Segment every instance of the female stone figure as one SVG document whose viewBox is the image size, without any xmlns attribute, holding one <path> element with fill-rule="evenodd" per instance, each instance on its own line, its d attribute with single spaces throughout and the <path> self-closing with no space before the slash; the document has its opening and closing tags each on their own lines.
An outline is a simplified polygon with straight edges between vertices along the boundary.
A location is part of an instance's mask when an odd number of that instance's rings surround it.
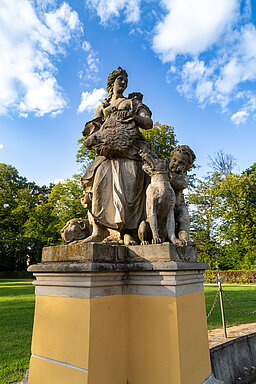
<svg viewBox="0 0 256 384">
<path fill-rule="evenodd" d="M 87 123 L 83 132 L 85 139 L 84 146 L 97 152 L 94 163 L 90 165 L 82 179 L 85 195 L 81 202 L 87 207 L 91 200 L 91 210 L 93 221 L 93 232 L 84 242 L 102 241 L 106 235 L 106 228 L 116 230 L 120 233 L 125 245 L 136 244 L 137 230 L 140 223 L 145 217 L 145 194 L 148 178 L 142 169 L 142 161 L 138 153 L 142 149 L 149 150 L 150 146 L 138 128 L 152 129 L 151 111 L 142 102 L 142 95 L 138 93 L 132 94 L 127 98 L 122 95 L 127 86 L 128 74 L 120 66 L 108 76 L 107 85 L 108 96 L 97 108 L 93 120 Z"/>
</svg>

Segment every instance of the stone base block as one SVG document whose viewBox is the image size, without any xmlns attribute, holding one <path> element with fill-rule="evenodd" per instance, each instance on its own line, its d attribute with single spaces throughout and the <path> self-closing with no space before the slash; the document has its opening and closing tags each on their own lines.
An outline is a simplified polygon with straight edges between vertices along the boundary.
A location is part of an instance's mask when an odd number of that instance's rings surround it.
<svg viewBox="0 0 256 384">
<path fill-rule="evenodd" d="M 211 374 L 203 285 L 203 274 L 208 265 L 200 263 L 176 261 L 179 257 L 174 246 L 164 245 L 149 246 L 151 250 L 147 252 L 147 247 L 128 247 L 105 248 L 102 244 L 88 244 L 84 253 L 75 246 L 53 247 L 44 250 L 42 263 L 29 267 L 36 277 L 36 304 L 30 367 L 29 384 L 128 384 L 202 384 Z M 194 254 L 194 247 L 182 251 L 184 255 Z M 101 252 L 106 252 L 109 257 L 102 257 Z"/>
</svg>

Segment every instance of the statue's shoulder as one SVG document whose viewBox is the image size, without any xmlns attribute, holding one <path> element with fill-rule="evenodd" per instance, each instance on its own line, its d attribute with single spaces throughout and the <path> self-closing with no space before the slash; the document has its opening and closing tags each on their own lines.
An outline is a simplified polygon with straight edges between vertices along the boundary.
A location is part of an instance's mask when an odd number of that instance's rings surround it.
<svg viewBox="0 0 256 384">
<path fill-rule="evenodd" d="M 128 95 L 128 99 L 130 99 L 133 107 L 136 111 L 137 114 L 140 110 L 144 109 L 149 115 L 151 118 L 152 113 L 150 109 L 142 102 L 143 100 L 143 94 L 139 92 L 133 92 Z"/>
</svg>

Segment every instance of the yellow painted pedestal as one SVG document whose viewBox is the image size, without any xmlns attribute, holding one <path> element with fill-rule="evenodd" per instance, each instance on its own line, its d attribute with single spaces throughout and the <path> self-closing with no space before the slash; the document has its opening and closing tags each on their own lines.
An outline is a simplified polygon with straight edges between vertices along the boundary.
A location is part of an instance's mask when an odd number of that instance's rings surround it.
<svg viewBox="0 0 256 384">
<path fill-rule="evenodd" d="M 93 260 L 95 249 L 91 249 L 92 260 L 69 261 L 53 256 L 53 261 L 49 261 L 50 248 L 47 249 L 47 260 L 30 268 L 36 277 L 36 303 L 29 377 L 29 384 L 190 384 L 213 383 L 211 373 L 202 275 L 207 265 L 200 263 L 176 262 L 170 260 L 170 244 L 151 246 L 161 257 L 156 261 L 152 261 L 152 253 L 147 257 L 132 255 L 126 254 L 120 257 L 120 251 L 113 251 L 107 263 Z M 169 260 L 163 260 L 162 253 L 169 252 Z"/>
</svg>

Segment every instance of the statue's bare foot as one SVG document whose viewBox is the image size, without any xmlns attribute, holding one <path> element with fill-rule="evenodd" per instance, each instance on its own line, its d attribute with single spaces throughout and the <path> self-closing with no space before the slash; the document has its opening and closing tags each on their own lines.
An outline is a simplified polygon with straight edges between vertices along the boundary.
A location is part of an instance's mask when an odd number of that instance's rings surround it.
<svg viewBox="0 0 256 384">
<path fill-rule="evenodd" d="M 141 241 L 141 245 L 149 245 L 149 241 Z"/>
<path fill-rule="evenodd" d="M 181 240 L 177 239 L 175 235 L 172 235 L 171 237 L 171 241 L 174 245 L 183 246 L 184 245 Z"/>
<path fill-rule="evenodd" d="M 152 240 L 152 244 L 158 244 L 162 243 L 162 240 L 160 238 L 156 237 L 155 236 Z"/>
<path fill-rule="evenodd" d="M 71 242 L 68 243 L 68 245 L 75 245 L 80 244 L 85 240 L 83 239 L 79 240 L 75 240 Z"/>
<path fill-rule="evenodd" d="M 88 237 L 81 242 L 82 243 L 96 242 L 100 242 L 102 241 L 102 237 L 98 235 L 92 235 Z"/>
<path fill-rule="evenodd" d="M 136 245 L 138 244 L 130 234 L 124 234 L 124 245 L 128 246 L 129 245 Z"/>
</svg>

